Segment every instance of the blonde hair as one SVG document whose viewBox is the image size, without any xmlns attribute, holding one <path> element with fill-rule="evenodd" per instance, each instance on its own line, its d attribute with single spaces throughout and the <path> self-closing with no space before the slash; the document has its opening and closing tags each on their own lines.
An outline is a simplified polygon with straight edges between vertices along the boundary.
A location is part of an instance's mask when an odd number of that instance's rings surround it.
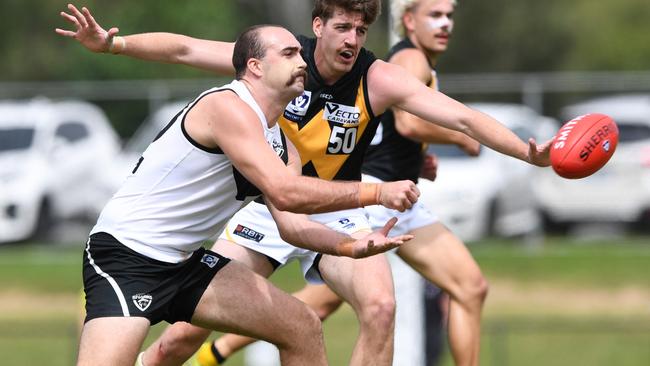
<svg viewBox="0 0 650 366">
<path fill-rule="evenodd" d="M 402 20 L 405 13 L 414 9 L 418 4 L 420 0 L 392 0 L 391 3 L 390 15 L 392 19 L 393 26 L 396 33 L 401 36 L 405 36 L 405 29 Z M 457 6 L 457 0 L 451 0 L 453 7 Z"/>
</svg>

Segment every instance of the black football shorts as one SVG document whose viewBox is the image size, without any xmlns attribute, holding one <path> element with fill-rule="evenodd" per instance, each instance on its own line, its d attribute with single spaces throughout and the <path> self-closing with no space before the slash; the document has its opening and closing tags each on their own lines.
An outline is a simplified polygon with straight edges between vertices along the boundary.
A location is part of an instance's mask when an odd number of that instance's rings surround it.
<svg viewBox="0 0 650 366">
<path fill-rule="evenodd" d="M 194 252 L 190 258 L 180 263 L 169 263 L 156 260 L 135 252 L 107 233 L 97 233 L 91 235 L 84 251 L 83 264 L 83 277 L 86 305 L 86 321 L 101 317 L 145 317 L 153 325 L 163 320 L 172 323 L 179 321 L 189 322 L 202 295 L 216 273 L 231 260 L 209 250 L 201 248 Z"/>
</svg>

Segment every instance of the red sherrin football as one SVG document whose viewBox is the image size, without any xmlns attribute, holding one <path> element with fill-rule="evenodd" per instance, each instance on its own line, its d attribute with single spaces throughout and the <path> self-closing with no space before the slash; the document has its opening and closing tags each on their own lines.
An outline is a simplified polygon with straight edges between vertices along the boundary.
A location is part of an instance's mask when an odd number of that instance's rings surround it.
<svg viewBox="0 0 650 366">
<path fill-rule="evenodd" d="M 615 151 L 618 141 L 618 128 L 615 122 L 607 115 L 594 113 L 580 116 L 569 121 L 562 126 L 554 138 L 550 151 L 550 158 L 553 169 L 559 176 L 571 179 L 584 178 L 596 172 L 607 163 Z"/>
</svg>

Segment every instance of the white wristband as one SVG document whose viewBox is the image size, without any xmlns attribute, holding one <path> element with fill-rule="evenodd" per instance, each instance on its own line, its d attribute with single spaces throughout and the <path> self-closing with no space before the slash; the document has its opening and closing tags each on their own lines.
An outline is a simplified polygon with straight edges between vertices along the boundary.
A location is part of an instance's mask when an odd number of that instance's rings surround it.
<svg viewBox="0 0 650 366">
<path fill-rule="evenodd" d="M 111 38 L 108 50 L 109 53 L 114 54 L 118 54 L 122 52 L 123 52 L 126 47 L 126 42 L 124 37 L 119 36 L 115 36 Z"/>
</svg>

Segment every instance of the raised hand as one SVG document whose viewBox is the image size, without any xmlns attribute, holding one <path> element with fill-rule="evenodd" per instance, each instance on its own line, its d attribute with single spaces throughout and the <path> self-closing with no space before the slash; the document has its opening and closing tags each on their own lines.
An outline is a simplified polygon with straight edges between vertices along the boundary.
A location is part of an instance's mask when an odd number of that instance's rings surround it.
<svg viewBox="0 0 650 366">
<path fill-rule="evenodd" d="M 83 6 L 80 12 L 73 4 L 68 4 L 68 9 L 71 14 L 64 12 L 59 13 L 63 18 L 74 25 L 77 30 L 73 31 L 56 28 L 55 31 L 59 35 L 75 39 L 92 52 L 110 52 L 113 38 L 120 30 L 115 27 L 111 28 L 107 31 L 100 26 L 95 20 L 88 9 Z"/>
<path fill-rule="evenodd" d="M 353 258 L 363 258 L 384 252 L 400 246 L 414 237 L 413 235 L 402 235 L 394 237 L 388 237 L 387 235 L 396 223 L 398 219 L 393 216 L 384 226 L 384 227 L 369 234 L 359 239 L 340 244 L 337 251 L 339 255 L 352 257 Z"/>
</svg>

